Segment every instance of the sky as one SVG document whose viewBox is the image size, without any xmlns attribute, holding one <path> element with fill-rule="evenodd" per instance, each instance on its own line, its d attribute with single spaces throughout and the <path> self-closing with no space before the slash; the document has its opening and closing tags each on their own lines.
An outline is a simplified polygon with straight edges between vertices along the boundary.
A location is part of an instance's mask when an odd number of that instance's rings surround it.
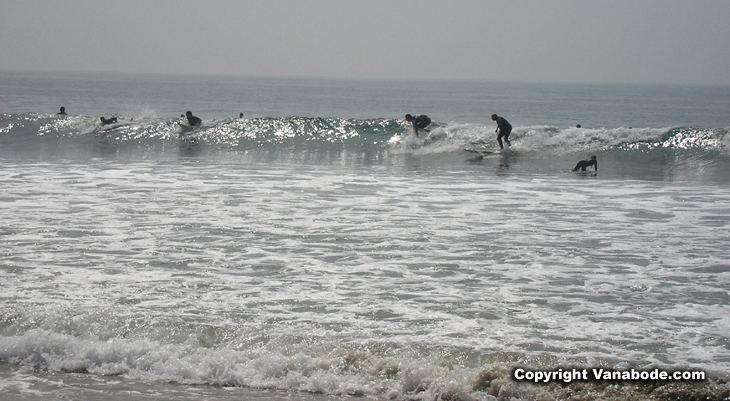
<svg viewBox="0 0 730 401">
<path fill-rule="evenodd" d="M 83 0 L 1 0 L 0 5 L 0 70 L 75 71 L 212 75 L 312 77 L 337 78 L 602 83 L 649 83 L 730 85 L 730 1 L 726 0 L 347 0 L 125 0 L 115 1 Z"/>
</svg>

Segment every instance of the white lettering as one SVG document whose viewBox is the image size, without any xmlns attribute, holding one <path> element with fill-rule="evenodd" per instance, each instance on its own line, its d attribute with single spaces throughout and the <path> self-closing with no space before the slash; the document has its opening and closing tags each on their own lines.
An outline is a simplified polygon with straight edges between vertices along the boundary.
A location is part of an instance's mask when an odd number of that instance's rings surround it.
<svg viewBox="0 0 730 401">
<path fill-rule="evenodd" d="M 516 368 L 513 373 L 514 380 L 521 381 L 530 381 L 536 383 L 549 383 L 552 381 L 561 381 L 565 383 L 569 383 L 580 380 L 590 380 L 590 379 L 611 381 L 668 380 L 684 381 L 691 380 L 706 380 L 706 373 L 703 371 L 679 371 L 669 372 L 658 369 L 648 370 L 637 370 L 633 368 L 629 370 L 608 370 L 596 368 L 590 369 L 593 376 L 589 379 L 588 369 L 579 370 L 573 369 L 564 371 L 563 369 L 551 370 L 528 370 L 521 368 Z"/>
</svg>

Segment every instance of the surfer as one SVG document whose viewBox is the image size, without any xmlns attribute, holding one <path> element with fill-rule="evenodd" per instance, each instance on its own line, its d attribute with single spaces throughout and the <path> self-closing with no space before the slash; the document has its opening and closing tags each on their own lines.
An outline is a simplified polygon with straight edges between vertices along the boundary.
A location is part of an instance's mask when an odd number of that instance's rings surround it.
<svg viewBox="0 0 730 401">
<path fill-rule="evenodd" d="M 186 113 L 186 117 L 190 126 L 196 126 L 201 124 L 202 120 L 199 118 L 193 115 L 191 111 L 187 111 Z"/>
<path fill-rule="evenodd" d="M 579 161 L 575 167 L 572 171 L 572 172 L 576 172 L 580 169 L 582 171 L 586 171 L 586 167 L 593 166 L 596 172 L 597 170 L 597 159 L 595 155 L 592 155 L 590 159 L 588 160 L 583 160 Z"/>
<path fill-rule="evenodd" d="M 117 123 L 117 119 L 116 117 L 112 117 L 108 119 L 104 118 L 106 117 L 100 117 L 102 125 L 105 125 Z"/>
<path fill-rule="evenodd" d="M 497 127 L 495 132 L 499 133 L 498 134 L 497 138 L 500 148 L 500 149 L 504 149 L 502 138 L 507 144 L 507 145 L 511 146 L 511 143 L 508 138 L 512 131 L 512 127 L 510 123 L 504 118 L 500 117 L 496 114 L 492 114 L 491 119 L 497 123 Z"/>
<path fill-rule="evenodd" d="M 419 115 L 414 117 L 410 114 L 406 114 L 405 119 L 409 122 L 413 123 L 414 132 L 418 138 L 418 130 L 420 129 L 426 132 L 430 132 L 425 128 L 431 123 L 431 119 L 425 115 Z"/>
<path fill-rule="evenodd" d="M 59 115 L 67 115 L 67 113 L 65 111 L 65 107 L 60 107 L 60 112 L 56 114 Z"/>
</svg>

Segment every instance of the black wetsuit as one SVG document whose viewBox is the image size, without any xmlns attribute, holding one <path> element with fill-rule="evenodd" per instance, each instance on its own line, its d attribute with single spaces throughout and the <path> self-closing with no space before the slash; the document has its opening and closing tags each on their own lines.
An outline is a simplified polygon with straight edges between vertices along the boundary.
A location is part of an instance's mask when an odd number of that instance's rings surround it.
<svg viewBox="0 0 730 401">
<path fill-rule="evenodd" d="M 431 119 L 428 116 L 424 115 L 419 115 L 415 117 L 414 117 L 412 121 L 414 129 L 416 136 L 418 136 L 418 130 L 420 129 L 425 131 L 428 132 L 425 128 L 431 123 Z"/>
<path fill-rule="evenodd" d="M 190 113 L 186 115 L 188 122 L 190 126 L 196 126 L 202 123 L 202 120 L 199 118 Z"/>
<path fill-rule="evenodd" d="M 425 129 L 431 123 L 431 119 L 428 116 L 424 115 L 419 115 L 414 118 L 413 122 L 414 126 L 418 128 L 419 129 Z"/>
<path fill-rule="evenodd" d="M 117 118 L 115 117 L 111 117 L 110 119 L 106 119 L 103 117 L 101 117 L 102 126 L 103 125 L 117 123 Z"/>
<path fill-rule="evenodd" d="M 509 145 L 511 146 L 511 143 L 508 138 L 512 131 L 512 127 L 510 123 L 505 119 L 501 117 L 497 117 L 496 119 L 498 136 L 497 139 L 501 149 L 504 149 L 502 138 Z"/>
<path fill-rule="evenodd" d="M 597 171 L 597 159 L 593 158 L 592 158 L 588 160 L 580 160 L 572 171 L 578 171 L 579 169 L 582 171 L 586 171 L 586 168 L 592 166 L 594 167 L 595 171 Z"/>
</svg>

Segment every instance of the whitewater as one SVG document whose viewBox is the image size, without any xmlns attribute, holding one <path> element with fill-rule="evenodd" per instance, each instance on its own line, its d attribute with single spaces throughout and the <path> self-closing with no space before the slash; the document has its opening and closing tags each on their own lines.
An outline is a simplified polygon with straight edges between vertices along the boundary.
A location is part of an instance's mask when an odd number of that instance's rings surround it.
<svg viewBox="0 0 730 401">
<path fill-rule="evenodd" d="M 728 398 L 730 361 L 730 271 L 729 88 L 650 86 L 317 80 L 306 79 L 3 72 L 0 78 L 0 395 L 3 399 L 322 400 L 346 398 L 416 400 Z M 543 385 L 514 380 L 517 367 L 529 371 L 587 370 L 622 371 L 703 371 L 706 380 L 557 382 Z M 472 147 L 497 150 L 493 112 L 514 124 L 510 149 L 483 157 L 463 150 Z M 429 135 L 415 136 L 404 114 L 428 114 L 433 120 Z M 599 171 L 570 172 L 577 160 L 597 155 Z M 186 109 L 203 119 L 202 127 L 191 131 L 181 127 Z M 101 117 L 118 117 L 115 124 L 100 126 Z M 64 105 L 69 115 L 55 114 Z"/>
</svg>

